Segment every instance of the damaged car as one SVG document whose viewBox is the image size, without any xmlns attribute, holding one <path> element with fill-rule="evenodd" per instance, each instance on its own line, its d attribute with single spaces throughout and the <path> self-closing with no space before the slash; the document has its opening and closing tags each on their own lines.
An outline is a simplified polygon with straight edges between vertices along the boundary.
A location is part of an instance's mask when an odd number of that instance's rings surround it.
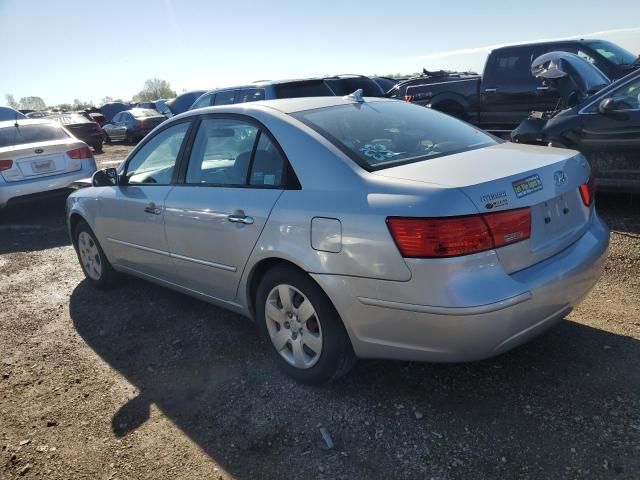
<svg viewBox="0 0 640 480">
<path fill-rule="evenodd" d="M 578 56 L 564 52 L 551 52 L 535 59 L 531 68 L 533 75 L 546 86 L 557 90 L 561 99 L 557 110 L 545 112 L 534 112 L 511 133 L 511 140 L 515 142 L 575 149 L 583 153 L 589 161 L 600 191 L 640 192 L 640 71 L 635 71 L 612 83 L 598 68 Z"/>
</svg>

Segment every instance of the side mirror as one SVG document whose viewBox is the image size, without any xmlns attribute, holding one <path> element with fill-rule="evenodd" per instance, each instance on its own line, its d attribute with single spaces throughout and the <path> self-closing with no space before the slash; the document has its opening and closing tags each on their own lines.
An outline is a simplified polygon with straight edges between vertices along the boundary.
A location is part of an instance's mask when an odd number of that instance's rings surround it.
<svg viewBox="0 0 640 480">
<path fill-rule="evenodd" d="M 95 187 L 111 186 L 115 186 L 119 184 L 119 177 L 116 168 L 106 168 L 95 172 L 92 177 L 92 185 Z"/>
<path fill-rule="evenodd" d="M 604 115 L 612 114 L 617 113 L 625 109 L 626 104 L 625 106 L 624 102 L 616 101 L 614 98 L 608 97 L 599 102 L 598 111 Z"/>
</svg>

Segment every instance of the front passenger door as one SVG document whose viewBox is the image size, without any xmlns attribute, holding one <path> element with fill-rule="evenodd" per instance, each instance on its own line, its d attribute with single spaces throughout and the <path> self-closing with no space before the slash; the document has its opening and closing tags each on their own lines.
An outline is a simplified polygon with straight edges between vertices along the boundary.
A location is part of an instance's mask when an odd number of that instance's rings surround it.
<svg viewBox="0 0 640 480">
<path fill-rule="evenodd" d="M 101 194 L 99 222 L 99 228 L 106 253 L 111 262 L 123 268 L 164 280 L 174 279 L 175 270 L 169 254 L 164 229 L 165 199 L 173 187 L 176 176 L 176 164 L 182 149 L 191 122 L 187 120 L 170 126 L 160 131 L 136 149 L 125 165 L 120 184 L 110 188 Z"/>
</svg>

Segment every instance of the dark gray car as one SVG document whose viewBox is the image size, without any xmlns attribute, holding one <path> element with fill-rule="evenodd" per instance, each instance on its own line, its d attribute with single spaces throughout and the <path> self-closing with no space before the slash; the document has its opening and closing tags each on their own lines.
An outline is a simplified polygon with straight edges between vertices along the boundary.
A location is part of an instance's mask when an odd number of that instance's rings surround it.
<svg viewBox="0 0 640 480">
<path fill-rule="evenodd" d="M 117 113 L 110 122 L 107 123 L 102 127 L 105 134 L 105 140 L 108 144 L 113 141 L 123 141 L 132 144 L 140 140 L 148 133 L 161 123 L 167 119 L 155 110 L 151 109 L 135 108 Z"/>
</svg>

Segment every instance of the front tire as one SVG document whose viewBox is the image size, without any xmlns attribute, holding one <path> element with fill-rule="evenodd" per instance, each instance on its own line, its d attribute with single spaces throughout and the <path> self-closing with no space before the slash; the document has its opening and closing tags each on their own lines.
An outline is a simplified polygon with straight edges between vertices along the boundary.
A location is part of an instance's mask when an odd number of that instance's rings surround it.
<svg viewBox="0 0 640 480">
<path fill-rule="evenodd" d="M 80 220 L 74 231 L 74 244 L 78 258 L 86 278 L 94 287 L 101 289 L 109 288 L 113 283 L 116 273 L 108 260 L 94 234 L 86 222 Z"/>
<path fill-rule="evenodd" d="M 271 350 L 280 369 L 285 373 L 301 383 L 320 385 L 336 379 L 348 372 L 356 360 L 347 332 L 337 312 L 328 298 L 316 283 L 306 274 L 292 267 L 281 266 L 268 271 L 260 283 L 256 297 L 256 313 L 259 329 L 271 345 Z"/>
</svg>

